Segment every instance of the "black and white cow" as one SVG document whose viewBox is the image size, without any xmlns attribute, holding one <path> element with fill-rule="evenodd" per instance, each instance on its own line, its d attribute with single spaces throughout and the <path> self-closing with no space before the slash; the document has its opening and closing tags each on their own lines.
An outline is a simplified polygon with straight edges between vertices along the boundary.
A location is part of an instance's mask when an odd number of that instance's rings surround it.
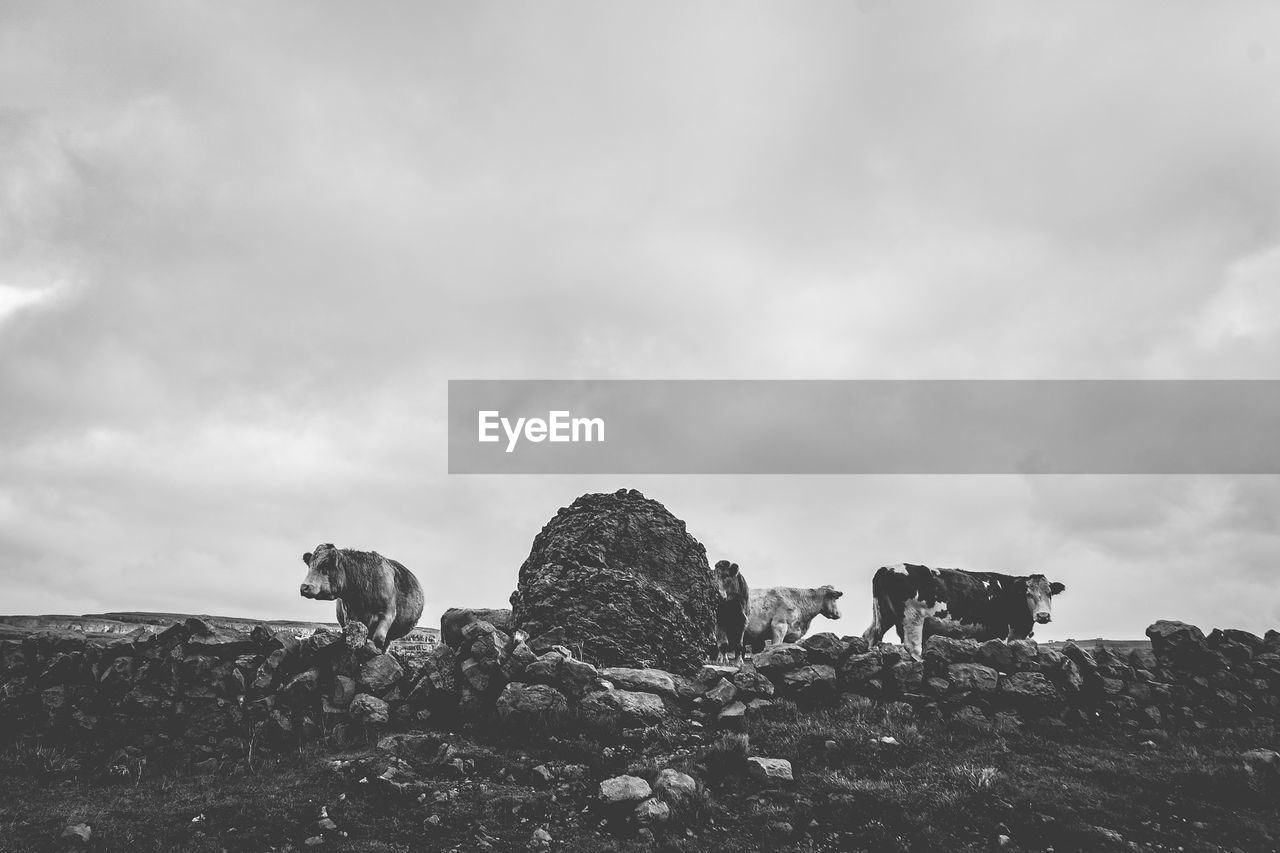
<svg viewBox="0 0 1280 853">
<path fill-rule="evenodd" d="M 999 573 L 930 568 L 922 565 L 901 564 L 878 569 L 872 581 L 873 620 L 863 637 L 873 646 L 879 645 L 884 635 L 892 626 L 915 659 L 921 659 L 925 620 L 937 619 L 966 625 L 980 638 L 1020 639 L 1030 637 L 1036 625 L 1051 622 L 1052 597 L 1066 590 L 1062 583 L 1048 581 L 1044 575 L 1014 576 Z"/>
</svg>

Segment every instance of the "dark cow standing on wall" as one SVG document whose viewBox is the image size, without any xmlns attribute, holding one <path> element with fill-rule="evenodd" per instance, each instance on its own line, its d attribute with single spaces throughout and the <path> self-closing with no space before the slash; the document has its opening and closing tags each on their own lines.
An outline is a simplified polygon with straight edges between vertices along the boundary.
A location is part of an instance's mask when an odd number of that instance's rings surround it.
<svg viewBox="0 0 1280 853">
<path fill-rule="evenodd" d="M 717 605 L 717 627 L 718 663 L 728 663 L 730 652 L 735 657 L 733 662 L 740 665 L 743 661 L 744 636 L 750 605 L 750 592 L 747 582 L 741 573 L 738 564 L 720 559 L 715 568 L 718 598 Z"/>
<path fill-rule="evenodd" d="M 299 588 L 303 597 L 321 600 L 335 600 L 337 620 L 340 626 L 351 618 L 368 626 L 370 640 L 384 651 L 390 641 L 407 635 L 416 626 L 424 605 L 423 591 L 414 575 L 401 564 L 376 553 L 336 548 L 330 542 L 317 546 L 316 551 L 302 555 L 309 572 Z"/>
<path fill-rule="evenodd" d="M 901 564 L 878 569 L 872 581 L 873 620 L 863 637 L 873 646 L 878 645 L 889 628 L 896 628 L 901 639 L 916 660 L 922 658 L 923 630 L 927 619 L 936 619 L 976 628 L 979 635 L 988 638 L 1018 639 L 1031 637 L 1035 624 L 1048 624 L 1051 620 L 1052 597 L 1066 590 L 1062 583 L 1048 581 L 1044 575 L 1014 576 L 990 572 L 974 572 L 955 569 L 934 569 L 921 565 Z"/>
</svg>

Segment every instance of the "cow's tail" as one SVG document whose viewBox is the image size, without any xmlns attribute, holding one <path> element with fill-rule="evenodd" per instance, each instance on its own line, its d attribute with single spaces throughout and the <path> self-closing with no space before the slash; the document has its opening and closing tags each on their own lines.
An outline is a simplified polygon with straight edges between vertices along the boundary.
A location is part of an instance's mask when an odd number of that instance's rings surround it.
<svg viewBox="0 0 1280 853">
<path fill-rule="evenodd" d="M 882 637 L 895 622 L 892 606 L 887 587 L 887 578 L 892 575 L 892 571 L 886 568 L 880 568 L 873 577 L 872 590 L 872 623 L 862 635 L 870 646 L 879 645 Z"/>
</svg>

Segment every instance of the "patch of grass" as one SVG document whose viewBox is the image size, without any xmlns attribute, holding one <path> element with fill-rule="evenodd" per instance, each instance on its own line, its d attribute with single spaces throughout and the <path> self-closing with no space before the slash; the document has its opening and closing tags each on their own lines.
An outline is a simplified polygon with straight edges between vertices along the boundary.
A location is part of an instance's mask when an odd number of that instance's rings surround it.
<svg viewBox="0 0 1280 853">
<path fill-rule="evenodd" d="M 707 749 L 704 755 L 707 782 L 718 785 L 728 779 L 745 775 L 747 770 L 747 759 L 750 755 L 750 737 L 745 733 L 729 733 L 722 736 Z"/>
<path fill-rule="evenodd" d="M 0 754 L 0 775 L 44 781 L 74 776 L 82 769 L 79 759 L 68 754 L 64 748 L 40 745 L 37 741 L 25 740 L 19 742 Z"/>
</svg>

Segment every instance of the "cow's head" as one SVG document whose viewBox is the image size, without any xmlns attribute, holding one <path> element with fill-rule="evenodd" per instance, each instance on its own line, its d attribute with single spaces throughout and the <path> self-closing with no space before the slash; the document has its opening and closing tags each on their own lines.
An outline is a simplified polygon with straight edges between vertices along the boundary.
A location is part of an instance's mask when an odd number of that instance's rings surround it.
<svg viewBox="0 0 1280 853">
<path fill-rule="evenodd" d="M 332 600 L 343 591 L 343 583 L 338 569 L 339 551 L 330 543 L 318 545 L 314 553 L 303 554 L 303 561 L 308 567 L 308 572 L 300 587 L 300 595 L 307 598 L 322 600 Z"/>
<path fill-rule="evenodd" d="M 1029 612 L 1036 623 L 1044 624 L 1051 623 L 1052 597 L 1063 592 L 1066 587 L 1061 583 L 1048 581 L 1045 575 L 1035 574 L 1028 577 L 1026 581 L 1026 600 Z"/>
<path fill-rule="evenodd" d="M 823 594 L 823 600 L 820 614 L 833 621 L 842 618 L 836 601 L 844 594 L 839 590 L 830 585 L 825 585 L 819 589 Z"/>
<path fill-rule="evenodd" d="M 727 560 L 719 560 L 715 567 L 715 576 L 717 593 L 720 600 L 724 601 L 742 597 L 744 584 L 738 565 Z"/>
</svg>

